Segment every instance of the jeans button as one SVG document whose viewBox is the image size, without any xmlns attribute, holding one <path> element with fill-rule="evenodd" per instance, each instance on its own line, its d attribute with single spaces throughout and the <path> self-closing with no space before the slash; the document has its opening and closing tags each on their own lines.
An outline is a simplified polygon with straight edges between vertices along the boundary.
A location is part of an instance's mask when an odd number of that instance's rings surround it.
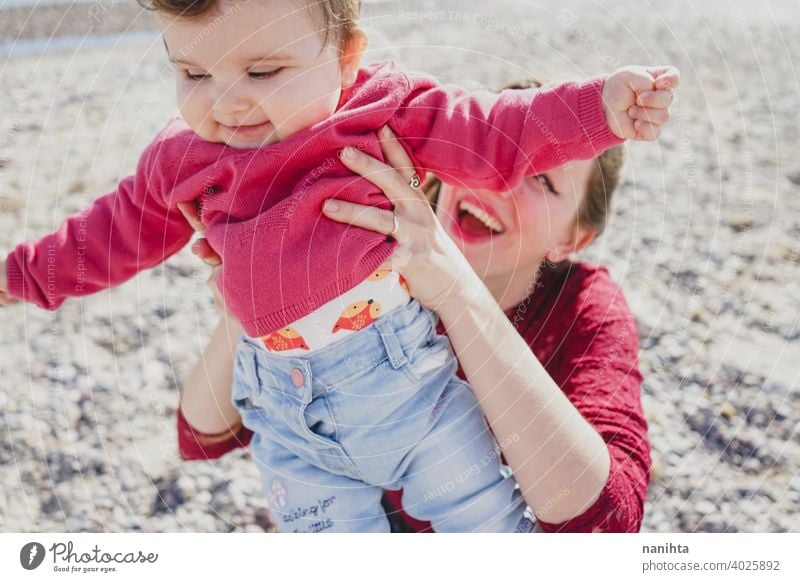
<svg viewBox="0 0 800 582">
<path fill-rule="evenodd" d="M 294 368 L 291 373 L 292 384 L 293 383 L 295 387 L 299 389 L 303 387 L 304 383 L 304 376 L 302 371 L 298 368 Z"/>
</svg>

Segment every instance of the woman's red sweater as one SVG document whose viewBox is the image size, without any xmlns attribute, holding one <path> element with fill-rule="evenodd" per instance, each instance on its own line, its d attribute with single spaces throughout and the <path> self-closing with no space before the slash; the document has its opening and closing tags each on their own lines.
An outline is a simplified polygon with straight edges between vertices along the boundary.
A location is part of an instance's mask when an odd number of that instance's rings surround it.
<svg viewBox="0 0 800 582">
<path fill-rule="evenodd" d="M 582 514 L 563 523 L 549 523 L 537 518 L 539 529 L 546 532 L 637 532 L 641 526 L 651 464 L 646 421 L 642 410 L 640 388 L 643 379 L 638 368 L 639 339 L 635 320 L 618 286 L 614 283 L 605 267 L 582 263 L 565 262 L 554 267 L 543 267 L 534 292 L 506 314 L 547 371 L 584 418 L 596 429 L 608 446 L 611 462 L 609 479 L 596 502 Z M 245 427 L 220 435 L 210 435 L 194 431 L 178 409 L 178 442 L 181 458 L 188 460 L 217 458 L 230 451 L 249 444 L 252 433 Z M 386 491 L 384 502 L 395 521 L 399 518 L 411 531 L 431 531 L 428 523 L 416 521 L 402 510 L 402 491 Z"/>
</svg>

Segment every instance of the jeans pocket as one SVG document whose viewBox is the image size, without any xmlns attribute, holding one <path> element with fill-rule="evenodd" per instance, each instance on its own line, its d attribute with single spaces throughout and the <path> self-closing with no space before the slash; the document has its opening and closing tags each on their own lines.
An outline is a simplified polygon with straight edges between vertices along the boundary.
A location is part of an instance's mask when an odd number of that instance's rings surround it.
<svg viewBox="0 0 800 582">
<path fill-rule="evenodd" d="M 305 440 L 309 444 L 310 450 L 316 451 L 314 463 L 328 471 L 361 481 L 365 481 L 365 477 L 350 454 L 339 440 L 338 427 L 331 412 L 327 395 L 323 393 L 317 396 L 299 409 L 299 425 Z"/>
<path fill-rule="evenodd" d="M 305 433 L 311 438 L 321 443 L 329 444 L 336 447 L 340 446 L 338 440 L 337 427 L 332 415 L 326 394 L 320 394 L 315 397 L 307 404 L 301 407 L 301 424 Z"/>
<path fill-rule="evenodd" d="M 410 381 L 417 383 L 432 380 L 444 372 L 452 375 L 457 369 L 457 363 L 448 338 L 433 331 L 429 336 L 423 339 L 420 345 L 409 351 L 408 362 L 401 368 Z"/>
</svg>

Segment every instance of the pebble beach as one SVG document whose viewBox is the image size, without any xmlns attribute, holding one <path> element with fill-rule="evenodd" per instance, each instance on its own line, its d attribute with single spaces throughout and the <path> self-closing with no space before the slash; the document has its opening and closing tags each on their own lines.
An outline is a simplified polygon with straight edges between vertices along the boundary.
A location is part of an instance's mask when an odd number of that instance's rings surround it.
<svg viewBox="0 0 800 582">
<path fill-rule="evenodd" d="M 366 61 L 393 58 L 409 67 L 473 89 L 492 88 L 533 75 L 556 81 L 587 78 L 629 64 L 675 64 L 683 75 L 671 122 L 657 143 L 628 143 L 623 183 L 615 195 L 614 215 L 605 233 L 579 258 L 606 265 L 623 290 L 639 325 L 643 402 L 650 430 L 653 466 L 642 532 L 800 532 L 800 158 L 796 155 L 800 142 L 800 23 L 793 0 L 716 1 L 682 0 L 654 5 L 636 0 L 563 0 L 556 5 L 514 0 L 478 1 L 366 1 L 363 23 L 370 39 Z M 116 289 L 67 302 L 56 313 L 21 304 L 0 309 L 0 532 L 263 532 L 272 530 L 257 470 L 245 448 L 210 462 L 181 462 L 177 452 L 175 420 L 179 386 L 197 360 L 219 318 L 205 283 L 209 269 L 186 250 Z M 4 254 L 21 241 L 45 235 L 134 170 L 140 151 L 176 112 L 173 78 L 151 16 L 133 0 L 57 3 L 0 0 L 0 249 Z"/>
</svg>

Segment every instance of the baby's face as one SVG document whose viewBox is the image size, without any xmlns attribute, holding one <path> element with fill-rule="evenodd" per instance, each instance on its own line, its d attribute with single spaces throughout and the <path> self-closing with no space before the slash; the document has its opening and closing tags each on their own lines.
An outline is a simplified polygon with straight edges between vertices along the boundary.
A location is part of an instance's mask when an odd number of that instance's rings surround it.
<svg viewBox="0 0 800 582">
<path fill-rule="evenodd" d="M 239 2 L 225 1 L 218 10 L 195 21 L 159 15 L 160 25 L 169 56 L 176 73 L 177 94 L 181 114 L 190 127 L 203 139 L 239 148 L 256 148 L 278 142 L 301 130 L 326 119 L 335 111 L 343 87 L 338 48 L 333 40 L 325 44 L 321 26 L 303 2 L 276 1 L 264 2 L 245 1 Z"/>
</svg>

